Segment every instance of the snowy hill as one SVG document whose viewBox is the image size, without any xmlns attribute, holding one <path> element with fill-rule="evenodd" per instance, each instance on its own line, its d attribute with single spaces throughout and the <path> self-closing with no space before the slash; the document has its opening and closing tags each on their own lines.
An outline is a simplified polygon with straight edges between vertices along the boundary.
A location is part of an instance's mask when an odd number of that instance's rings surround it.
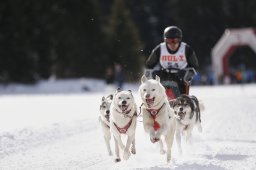
<svg viewBox="0 0 256 170">
<path fill-rule="evenodd" d="M 175 141 L 173 148 L 173 160 L 168 165 L 165 161 L 165 156 L 159 154 L 158 150 L 158 146 L 151 143 L 148 136 L 144 132 L 142 123 L 138 122 L 136 133 L 137 153 L 135 156 L 131 156 L 129 160 L 118 163 L 113 162 L 114 157 L 109 157 L 107 152 L 98 120 L 101 97 L 106 94 L 104 81 L 99 80 L 84 79 L 82 80 L 76 80 L 52 82 L 42 82 L 34 86 L 11 85 L 6 87 L 0 85 L 0 170 L 8 170 L 19 169 L 26 170 L 71 169 L 96 169 L 150 169 L 154 170 L 163 169 L 168 169 L 187 170 L 192 169 L 201 170 L 205 169 L 218 170 L 228 169 L 233 170 L 249 169 L 253 170 L 256 166 L 256 104 L 256 85 L 201 87 L 199 86 L 191 88 L 191 94 L 195 95 L 205 103 L 206 110 L 202 114 L 202 119 L 203 133 L 201 134 L 194 130 L 192 146 L 185 144 L 185 149 L 183 157 L 179 156 Z M 127 84 L 124 89 L 132 89 L 139 106 L 140 103 L 137 92 L 138 84 Z M 113 149 L 113 140 L 111 140 L 112 148 Z"/>
</svg>

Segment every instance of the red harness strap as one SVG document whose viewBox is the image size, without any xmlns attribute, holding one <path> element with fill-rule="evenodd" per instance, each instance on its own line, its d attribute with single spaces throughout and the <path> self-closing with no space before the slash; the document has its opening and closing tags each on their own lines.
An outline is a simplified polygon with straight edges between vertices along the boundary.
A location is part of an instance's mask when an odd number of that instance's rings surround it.
<svg viewBox="0 0 256 170">
<path fill-rule="evenodd" d="M 114 124 L 117 129 L 121 134 L 125 134 L 129 128 L 132 122 L 132 117 L 131 119 L 128 123 L 127 125 L 122 128 L 118 127 L 114 122 Z"/>
<path fill-rule="evenodd" d="M 160 124 L 155 120 L 156 118 L 156 116 L 165 104 L 165 103 L 158 109 L 146 109 L 150 114 L 152 117 L 154 121 L 154 123 L 153 127 L 156 132 L 160 127 Z"/>
<path fill-rule="evenodd" d="M 176 97 L 172 89 L 168 89 L 167 87 L 166 92 L 166 94 L 168 98 L 168 100 L 171 100 L 176 98 Z"/>
<path fill-rule="evenodd" d="M 186 95 L 189 95 L 189 84 L 190 83 L 186 82 Z"/>
</svg>

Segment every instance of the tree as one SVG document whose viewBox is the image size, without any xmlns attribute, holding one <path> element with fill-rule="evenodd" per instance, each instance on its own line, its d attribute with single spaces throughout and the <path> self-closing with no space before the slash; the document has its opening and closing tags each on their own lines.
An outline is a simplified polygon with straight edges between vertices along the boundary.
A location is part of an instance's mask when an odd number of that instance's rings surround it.
<svg viewBox="0 0 256 170">
<path fill-rule="evenodd" d="M 99 6 L 96 0 L 86 0 L 88 1 L 80 0 L 71 1 L 67 0 L 60 0 L 58 4 L 55 8 L 54 14 L 56 23 L 52 36 L 54 41 L 54 45 L 53 49 L 56 57 L 53 68 L 56 75 L 61 78 L 76 77 L 100 77 L 103 70 L 103 68 L 99 67 L 104 59 L 105 55 L 104 48 L 105 39 L 103 31 L 101 25 L 102 24 Z"/>
<path fill-rule="evenodd" d="M 47 39 L 48 38 L 42 39 L 41 34 L 43 32 L 43 28 L 39 26 L 39 21 L 40 21 L 37 17 L 36 5 L 34 2 L 29 0 L 25 2 L 21 0 L 16 0 L 12 1 L 2 1 L 0 5 L 1 6 L 0 11 L 0 25 L 1 23 L 0 32 L 1 37 L 0 42 L 1 43 L 0 50 L 0 60 L 1 58 L 0 74 L 2 81 L 9 82 L 11 81 L 16 82 L 31 83 L 35 82 L 39 74 L 38 70 L 37 70 L 39 58 L 40 57 L 39 46 L 43 47 L 40 43 L 44 44 Z M 46 49 L 40 49 L 44 51 Z"/>
<path fill-rule="evenodd" d="M 116 62 L 121 64 L 124 68 L 127 78 L 127 80 L 137 80 L 140 75 L 141 75 L 142 65 L 144 58 L 142 55 L 143 46 L 141 41 L 139 37 L 138 31 L 132 19 L 131 18 L 129 10 L 125 6 L 124 0 L 115 0 L 113 5 L 109 32 L 109 59 L 112 63 Z"/>
</svg>

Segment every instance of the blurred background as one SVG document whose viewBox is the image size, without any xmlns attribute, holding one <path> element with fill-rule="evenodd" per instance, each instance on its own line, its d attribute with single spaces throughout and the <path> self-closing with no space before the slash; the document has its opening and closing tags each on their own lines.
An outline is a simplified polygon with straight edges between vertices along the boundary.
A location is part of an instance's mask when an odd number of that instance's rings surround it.
<svg viewBox="0 0 256 170">
<path fill-rule="evenodd" d="M 25 84 L 34 84 L 41 80 L 48 80 L 86 78 L 104 79 L 108 85 L 118 78 L 120 83 L 138 81 L 143 72 L 143 66 L 152 49 L 163 40 L 163 31 L 166 26 L 177 25 L 183 30 L 183 40 L 189 44 L 196 52 L 200 66 L 199 73 L 194 80 L 194 85 L 206 85 L 230 83 L 250 83 L 255 82 L 256 60 L 256 55 L 253 49 L 254 45 L 249 40 L 244 43 L 230 45 L 230 47 L 238 46 L 233 51 L 228 50 L 227 70 L 219 75 L 214 75 L 216 71 L 212 59 L 212 51 L 227 30 L 251 29 L 255 35 L 256 21 L 256 0 L 250 0 L 156 0 L 50 0 L 1 0 L 0 5 L 0 84 L 20 83 Z"/>
</svg>

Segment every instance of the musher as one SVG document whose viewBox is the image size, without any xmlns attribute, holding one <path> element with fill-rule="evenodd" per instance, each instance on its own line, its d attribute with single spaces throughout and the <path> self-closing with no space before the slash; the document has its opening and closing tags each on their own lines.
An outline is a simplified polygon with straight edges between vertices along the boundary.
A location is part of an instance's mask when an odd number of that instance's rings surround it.
<svg viewBox="0 0 256 170">
<path fill-rule="evenodd" d="M 155 78 L 155 75 L 158 75 L 160 78 L 162 83 L 166 89 L 167 96 L 168 96 L 170 100 L 173 96 L 168 89 L 171 87 L 163 82 L 168 81 L 173 81 L 177 83 L 179 91 L 178 94 L 189 94 L 189 87 L 193 78 L 196 73 L 196 71 L 199 67 L 198 60 L 194 51 L 189 45 L 182 41 L 182 33 L 181 29 L 176 26 L 170 26 L 165 29 L 163 35 L 165 41 L 161 43 L 154 48 L 151 53 L 145 64 L 145 75 L 149 78 Z M 173 98 L 178 97 L 177 95 Z"/>
</svg>

